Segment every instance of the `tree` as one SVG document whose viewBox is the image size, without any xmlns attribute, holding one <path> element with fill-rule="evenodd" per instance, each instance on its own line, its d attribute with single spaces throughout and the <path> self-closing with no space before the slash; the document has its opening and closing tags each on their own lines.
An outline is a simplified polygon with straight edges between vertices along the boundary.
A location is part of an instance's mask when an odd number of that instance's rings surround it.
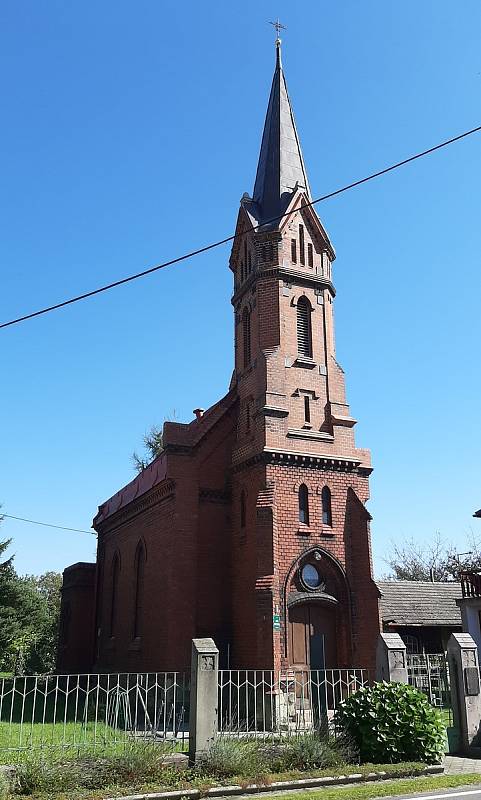
<svg viewBox="0 0 481 800">
<path fill-rule="evenodd" d="M 29 575 L 23 579 L 40 601 L 37 618 L 35 634 L 29 641 L 28 645 L 25 649 L 25 670 L 30 673 L 42 672 L 49 672 L 55 668 L 60 616 L 62 577 L 60 573 L 49 571 L 39 576 Z"/>
<path fill-rule="evenodd" d="M 387 578 L 402 580 L 425 581 L 431 580 L 445 582 L 459 579 L 459 573 L 463 571 L 481 571 L 481 543 L 472 535 L 469 541 L 469 552 L 458 554 L 456 548 L 442 538 L 437 532 L 434 539 L 426 544 L 421 544 L 412 539 L 405 541 L 398 545 L 394 542 L 390 555 L 385 560 L 392 572 Z"/>
<path fill-rule="evenodd" d="M 150 463 L 162 453 L 163 449 L 163 434 L 162 429 L 157 426 L 153 425 L 148 432 L 143 435 L 143 443 L 145 452 L 143 456 L 139 456 L 135 450 L 132 455 L 132 460 L 135 468 L 139 473 L 145 469 Z"/>
<path fill-rule="evenodd" d="M 61 575 L 54 572 L 48 572 L 40 576 L 18 576 L 13 565 L 14 556 L 4 558 L 12 540 L 0 541 L 0 668 L 16 674 L 46 672 L 51 671 L 55 665 L 60 606 Z"/>
</svg>

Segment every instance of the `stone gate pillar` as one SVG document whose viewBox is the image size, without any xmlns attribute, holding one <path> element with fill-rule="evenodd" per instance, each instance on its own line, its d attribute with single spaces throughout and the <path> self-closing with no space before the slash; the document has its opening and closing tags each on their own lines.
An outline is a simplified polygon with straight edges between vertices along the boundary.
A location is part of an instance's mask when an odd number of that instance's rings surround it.
<svg viewBox="0 0 481 800">
<path fill-rule="evenodd" d="M 406 646 L 398 633 L 380 633 L 378 640 L 376 655 L 376 681 L 382 681 L 408 683 L 407 665 L 406 656 Z"/>
<path fill-rule="evenodd" d="M 189 738 L 189 758 L 192 763 L 208 750 L 214 741 L 217 734 L 218 714 L 218 670 L 219 652 L 212 638 L 192 639 L 191 683 L 190 696 Z"/>
<path fill-rule="evenodd" d="M 473 746 L 479 749 L 478 736 L 481 720 L 481 698 L 478 654 L 477 645 L 469 633 L 453 633 L 449 639 L 447 648 L 450 677 L 452 707 L 455 727 L 459 729 L 460 741 L 460 748 L 464 751 L 473 750 Z"/>
</svg>

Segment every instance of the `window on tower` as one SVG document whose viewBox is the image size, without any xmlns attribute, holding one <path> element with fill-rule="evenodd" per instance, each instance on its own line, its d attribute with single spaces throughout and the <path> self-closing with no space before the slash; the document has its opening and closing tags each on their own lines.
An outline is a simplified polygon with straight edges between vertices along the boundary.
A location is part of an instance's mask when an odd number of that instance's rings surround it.
<svg viewBox="0 0 481 800">
<path fill-rule="evenodd" d="M 304 395 L 304 418 L 306 423 L 310 423 L 311 419 L 310 410 L 310 398 L 308 395 Z"/>
<path fill-rule="evenodd" d="M 291 260 L 293 264 L 297 264 L 297 246 L 296 239 L 292 239 L 291 242 Z"/>
<path fill-rule="evenodd" d="M 309 505 L 308 490 L 306 484 L 302 484 L 299 488 L 298 498 L 299 502 L 299 522 L 305 525 L 309 525 Z"/>
<path fill-rule="evenodd" d="M 300 224 L 299 227 L 299 251 L 300 261 L 301 265 L 305 265 L 305 255 L 304 232 L 304 226 Z"/>
<path fill-rule="evenodd" d="M 305 296 L 302 296 L 297 303 L 297 330 L 298 354 L 308 358 L 312 358 L 312 343 L 311 320 L 311 307 L 309 302 Z"/>
<path fill-rule="evenodd" d="M 251 359 L 251 337 L 250 314 L 247 308 L 245 308 L 243 314 L 242 320 L 243 338 L 243 364 L 244 368 L 248 367 L 250 363 Z"/>
<path fill-rule="evenodd" d="M 313 269 L 313 247 L 312 243 L 309 242 L 307 246 L 308 260 L 308 266 Z"/>
<path fill-rule="evenodd" d="M 332 527 L 332 518 L 331 497 L 331 493 L 329 487 L 325 486 L 322 490 L 321 496 L 322 508 L 322 523 L 331 527 Z"/>
</svg>

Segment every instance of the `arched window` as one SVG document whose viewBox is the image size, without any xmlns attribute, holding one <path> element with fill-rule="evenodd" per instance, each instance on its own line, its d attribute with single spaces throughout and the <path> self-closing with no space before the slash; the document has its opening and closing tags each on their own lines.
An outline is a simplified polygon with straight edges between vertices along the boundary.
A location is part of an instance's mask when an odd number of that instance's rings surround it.
<svg viewBox="0 0 481 800">
<path fill-rule="evenodd" d="M 245 369 L 249 365 L 251 360 L 251 341 L 250 318 L 250 314 L 247 308 L 245 308 L 243 314 L 242 320 L 243 326 L 243 365 Z"/>
<path fill-rule="evenodd" d="M 332 527 L 332 520 L 331 497 L 331 493 L 329 487 L 325 486 L 322 490 L 321 496 L 322 506 L 322 520 L 323 524 L 327 525 Z"/>
<path fill-rule="evenodd" d="M 135 574 L 134 612 L 133 633 L 133 638 L 139 638 L 141 634 L 143 611 L 144 585 L 145 561 L 145 549 L 143 543 L 139 542 L 136 551 L 134 564 Z"/>
<path fill-rule="evenodd" d="M 312 345 L 311 322 L 311 309 L 310 304 L 306 297 L 303 296 L 299 298 L 297 305 L 297 328 L 298 354 L 308 358 L 312 358 Z"/>
<path fill-rule="evenodd" d="M 109 628 L 109 634 L 112 638 L 115 634 L 117 618 L 118 585 L 120 568 L 120 562 L 118 553 L 115 553 L 112 563 L 111 576 L 111 594 Z"/>
<path fill-rule="evenodd" d="M 240 524 L 242 529 L 246 527 L 246 495 L 245 490 L 242 490 L 240 497 Z"/>
<path fill-rule="evenodd" d="M 309 509 L 308 490 L 306 484 L 301 484 L 298 495 L 299 499 L 299 522 L 306 525 L 309 525 Z"/>
</svg>

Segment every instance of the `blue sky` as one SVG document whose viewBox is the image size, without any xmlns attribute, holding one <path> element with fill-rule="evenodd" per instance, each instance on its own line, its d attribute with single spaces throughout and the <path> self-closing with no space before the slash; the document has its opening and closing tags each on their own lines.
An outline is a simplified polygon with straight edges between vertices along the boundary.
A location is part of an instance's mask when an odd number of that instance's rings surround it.
<svg viewBox="0 0 481 800">
<path fill-rule="evenodd" d="M 0 319 L 4 321 L 162 261 L 232 232 L 242 192 L 251 191 L 274 62 L 273 32 L 265 22 L 279 15 L 285 26 L 283 60 L 313 193 L 315 197 L 481 123 L 481 8 L 477 0 L 454 4 L 445 0 L 306 2 L 182 3 L 160 0 L 72 1 L 3 2 L 0 39 L 1 125 Z M 372 477 L 373 546 L 378 575 L 385 569 L 382 559 L 394 539 L 428 540 L 436 531 L 462 549 L 479 522 L 471 514 L 481 505 L 479 396 L 481 391 L 479 362 L 481 274 L 481 134 L 317 207 L 339 255 L 335 265 L 337 354 L 344 370 L 359 445 L 371 448 L 375 470 Z M 130 455 L 149 426 L 173 415 L 188 422 L 196 406 L 208 407 L 225 392 L 231 376 L 233 349 L 227 246 L 99 297 L 0 332 L 0 502 L 9 514 L 88 529 L 98 504 L 133 477 Z M 13 536 L 18 570 L 38 573 L 94 557 L 95 537 L 3 521 L 2 537 Z"/>
</svg>

